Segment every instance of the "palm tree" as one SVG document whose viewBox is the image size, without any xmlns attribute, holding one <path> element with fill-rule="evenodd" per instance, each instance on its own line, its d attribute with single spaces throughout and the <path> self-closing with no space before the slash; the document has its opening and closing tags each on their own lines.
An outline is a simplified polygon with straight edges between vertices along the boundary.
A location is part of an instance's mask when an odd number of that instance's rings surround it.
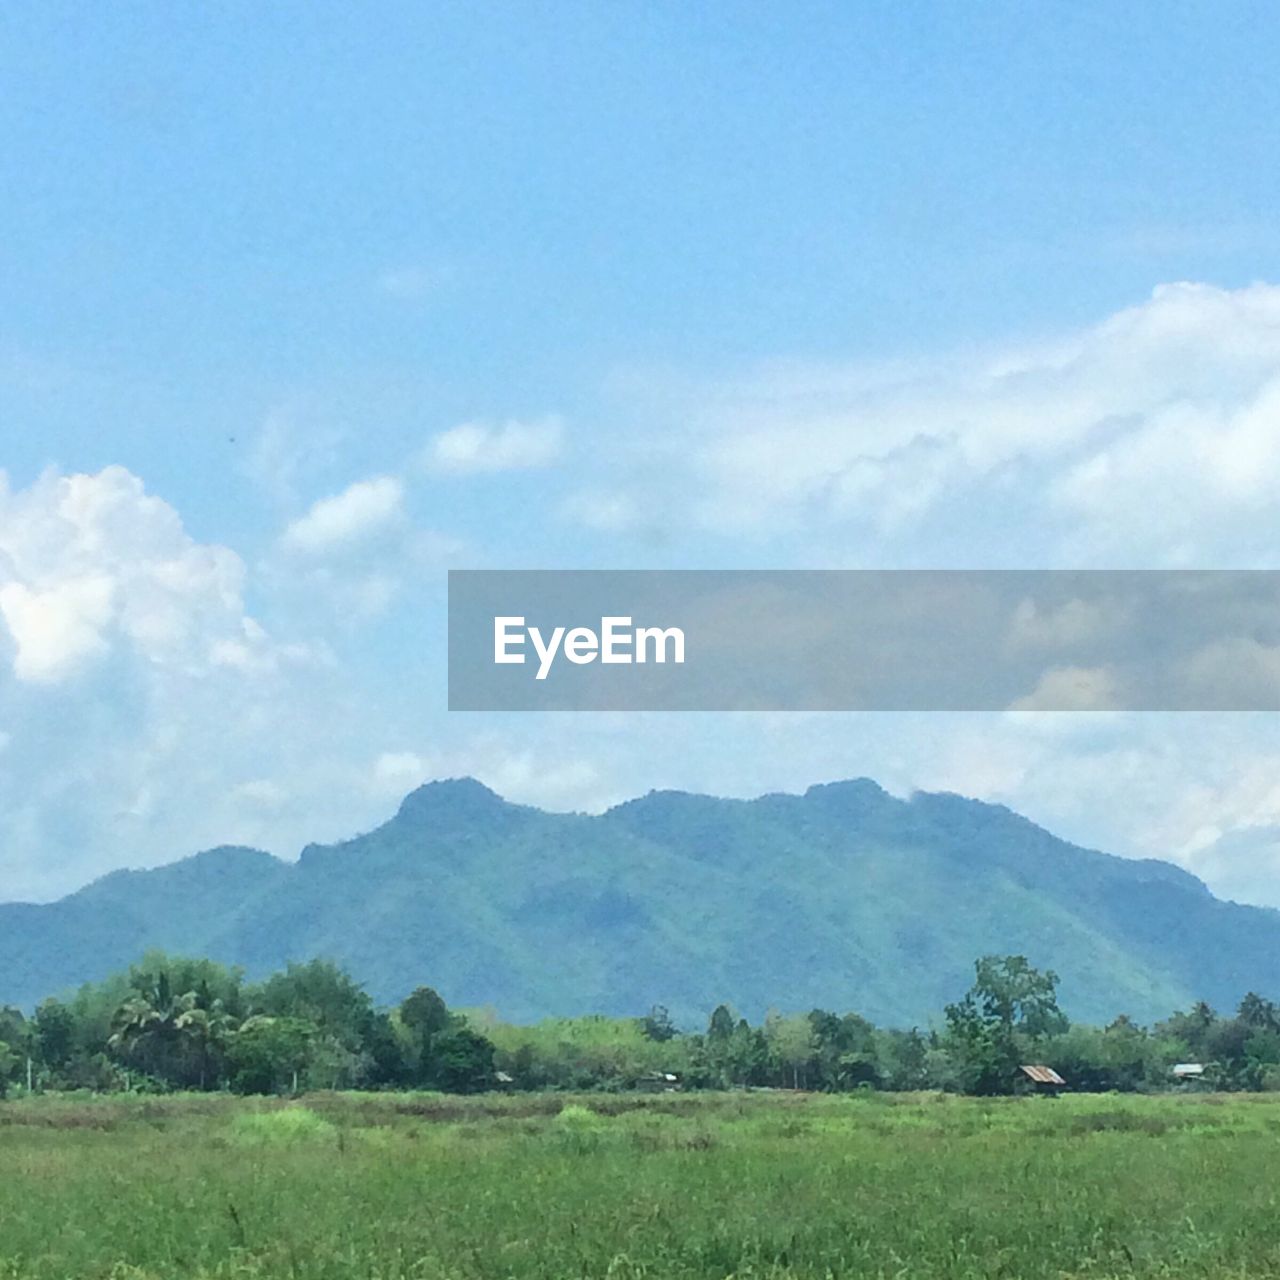
<svg viewBox="0 0 1280 1280">
<path fill-rule="evenodd" d="M 1251 991 L 1244 996 L 1239 1006 L 1237 1016 L 1241 1022 L 1255 1029 L 1274 1029 L 1279 1021 L 1277 1008 L 1274 1003 Z"/>
<path fill-rule="evenodd" d="M 181 1038 L 181 1042 L 198 1066 L 198 1087 L 205 1090 L 210 1074 L 216 1075 L 222 1063 L 227 1043 L 237 1024 L 236 1019 L 226 1011 L 221 999 L 214 999 L 205 1007 L 196 1002 L 184 1008 L 175 1021 L 175 1029 Z M 195 993 L 189 993 L 181 999 L 184 1005 Z"/>
<path fill-rule="evenodd" d="M 205 1087 L 211 1071 L 217 1067 L 224 1045 L 236 1023 L 218 999 L 210 999 L 207 989 L 174 996 L 168 973 L 162 969 L 157 975 L 148 975 L 140 984 L 136 994 L 124 1002 L 116 1013 L 107 1048 L 120 1058 L 172 1083 Z"/>
</svg>

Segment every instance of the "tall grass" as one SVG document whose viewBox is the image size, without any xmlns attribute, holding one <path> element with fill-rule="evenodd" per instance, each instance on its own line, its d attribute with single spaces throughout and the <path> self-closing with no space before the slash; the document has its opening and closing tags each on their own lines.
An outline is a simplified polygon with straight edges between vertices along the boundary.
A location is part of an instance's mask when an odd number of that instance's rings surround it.
<svg viewBox="0 0 1280 1280">
<path fill-rule="evenodd" d="M 1280 1275 L 1280 1100 L 1258 1097 L 1112 1097 L 979 1101 L 928 1095 L 833 1097 L 739 1094 L 702 1096 L 443 1098 L 431 1095 L 312 1095 L 299 1104 L 223 1099 L 33 1099 L 0 1104 L 0 1279 L 149 1280 L 300 1277 L 309 1280 L 475 1280 L 585 1277 L 687 1280 L 694 1278 L 900 1277 L 1171 1277 L 1227 1280 Z"/>
</svg>

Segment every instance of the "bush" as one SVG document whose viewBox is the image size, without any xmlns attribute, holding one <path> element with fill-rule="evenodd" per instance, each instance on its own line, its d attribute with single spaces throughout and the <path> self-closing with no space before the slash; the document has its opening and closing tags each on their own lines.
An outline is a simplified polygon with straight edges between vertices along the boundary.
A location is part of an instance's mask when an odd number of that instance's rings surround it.
<svg viewBox="0 0 1280 1280">
<path fill-rule="evenodd" d="M 609 1130 L 609 1123 L 606 1118 L 580 1104 L 569 1104 L 562 1109 L 553 1121 L 553 1129 L 561 1143 L 566 1149 L 579 1153 L 596 1150 L 601 1144 Z"/>
<path fill-rule="evenodd" d="M 336 1126 L 308 1108 L 294 1105 L 276 1109 L 239 1115 L 233 1119 L 232 1133 L 238 1140 L 251 1144 L 287 1144 L 329 1138 L 337 1133 Z"/>
</svg>

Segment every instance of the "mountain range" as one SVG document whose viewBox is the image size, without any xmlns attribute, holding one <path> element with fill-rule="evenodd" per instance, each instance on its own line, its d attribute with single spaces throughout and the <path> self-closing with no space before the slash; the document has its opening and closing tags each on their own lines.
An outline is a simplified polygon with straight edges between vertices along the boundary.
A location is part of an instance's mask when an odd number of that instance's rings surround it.
<svg viewBox="0 0 1280 1280">
<path fill-rule="evenodd" d="M 1280 912 L 1219 901 L 1192 875 L 1165 862 L 1120 858 L 1070 845 L 1006 808 L 942 793 L 896 798 L 866 779 L 813 786 L 802 795 L 769 794 L 750 801 L 657 791 L 596 815 L 553 813 L 507 802 L 476 780 L 460 779 L 422 785 L 377 829 L 335 845 L 309 845 L 293 863 L 250 848 L 219 847 L 152 870 L 119 870 L 52 904 L 0 904 L 0 1001 L 24 1006 L 129 965 L 150 948 L 210 956 L 258 976 L 295 960 L 326 957 L 345 965 L 381 1003 L 395 1002 L 420 983 L 436 986 L 452 1006 L 490 1005 L 513 1020 L 584 1013 L 635 1014 L 664 1003 L 679 1023 L 698 1026 L 722 1000 L 753 1019 L 769 1008 L 855 1010 L 883 1025 L 927 1025 L 967 988 L 978 955 L 1016 952 L 1060 974 L 1062 1007 L 1075 1018 L 1104 1022 L 1122 1011 L 1147 1022 L 1201 998 L 1230 1009 L 1249 988 L 1280 997 Z"/>
</svg>

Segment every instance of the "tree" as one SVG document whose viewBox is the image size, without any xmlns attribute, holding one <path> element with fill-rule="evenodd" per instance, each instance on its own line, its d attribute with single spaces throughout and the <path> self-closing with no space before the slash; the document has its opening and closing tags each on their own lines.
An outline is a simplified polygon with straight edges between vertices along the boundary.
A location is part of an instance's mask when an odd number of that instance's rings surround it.
<svg viewBox="0 0 1280 1280">
<path fill-rule="evenodd" d="M 1106 1087 L 1129 1091 L 1137 1090 L 1143 1083 L 1149 1071 L 1150 1039 L 1145 1030 L 1126 1015 L 1121 1014 L 1102 1032 L 1101 1045 Z"/>
<path fill-rule="evenodd" d="M 242 1005 L 240 972 L 208 960 L 170 957 L 161 952 L 151 952 L 128 972 L 128 994 L 112 1015 L 106 1046 L 116 1059 L 170 1086 L 202 1089 L 216 1085 L 223 1078 L 226 1043 L 240 1020 Z"/>
<path fill-rule="evenodd" d="M 1042 972 L 1032 967 L 1023 956 L 987 956 L 977 961 L 975 982 L 971 992 L 978 1000 L 986 1017 L 997 1021 L 1000 1026 L 1017 1030 L 1034 1040 L 1066 1030 L 1067 1020 L 1058 1007 L 1056 995 L 1058 975 L 1050 969 Z"/>
<path fill-rule="evenodd" d="M 961 1001 L 946 1007 L 947 1033 L 947 1047 L 957 1072 L 960 1086 L 964 1092 L 987 1095 L 1008 1092 L 1012 1089 L 1012 1073 L 1017 1063 L 1017 1052 L 1010 1035 L 1006 1037 L 998 1023 L 985 1017 L 974 995 L 970 992 Z"/>
<path fill-rule="evenodd" d="M 359 1052 L 376 1019 L 373 1002 L 363 987 L 336 965 L 323 959 L 303 964 L 290 964 L 283 973 L 277 973 L 246 994 L 253 1013 L 275 1017 L 287 1017 L 309 1021 L 349 1052 Z"/>
<path fill-rule="evenodd" d="M 1280 1028 L 1280 1016 L 1274 1003 L 1253 992 L 1248 992 L 1241 1001 L 1237 1013 L 1238 1020 L 1252 1030 L 1265 1030 L 1274 1031 Z"/>
<path fill-rule="evenodd" d="M 407 1080 L 405 1048 L 390 1015 L 381 1011 L 375 1015 L 365 1032 L 366 1084 L 403 1085 Z"/>
<path fill-rule="evenodd" d="M 0 1055 L 0 1096 L 4 1096 L 6 1084 L 12 1078 L 16 1078 L 20 1073 L 24 1063 L 29 1063 L 33 1046 L 32 1030 L 21 1011 L 11 1006 L 0 1007 Z M 4 1050 L 8 1051 L 9 1059 L 5 1058 Z"/>
<path fill-rule="evenodd" d="M 5 1041 L 0 1039 L 0 1099 L 5 1097 L 14 1074 L 21 1062 L 21 1056 Z"/>
<path fill-rule="evenodd" d="M 1156 1027 L 1158 1033 L 1176 1042 L 1178 1056 L 1194 1060 L 1202 1060 L 1209 1057 L 1208 1040 L 1217 1020 L 1214 1010 L 1205 1001 L 1199 1001 L 1189 1011 L 1176 1013 Z"/>
<path fill-rule="evenodd" d="M 174 997 L 166 974 L 161 974 L 153 991 L 137 993 L 119 1008 L 108 1047 L 119 1059 L 170 1085 L 203 1085 L 207 1068 L 209 1023 L 207 1011 L 199 1010 L 195 993 L 190 992 Z"/>
<path fill-rule="evenodd" d="M 231 1086 L 241 1093 L 280 1093 L 292 1088 L 309 1064 L 318 1029 L 312 1021 L 295 1017 L 256 1015 L 245 1020 L 228 1044 L 228 1062 Z"/>
<path fill-rule="evenodd" d="M 71 1010 L 56 998 L 48 998 L 37 1007 L 34 1017 L 34 1043 L 37 1054 L 43 1066 L 55 1072 L 62 1070 L 69 1064 L 75 1048 L 75 1022 Z"/>
<path fill-rule="evenodd" d="M 468 1093 L 484 1091 L 492 1086 L 494 1075 L 494 1046 L 486 1037 L 463 1023 L 438 1034 L 432 1042 L 432 1081 L 436 1087 L 447 1092 Z"/>
<path fill-rule="evenodd" d="M 829 1090 L 845 1090 L 866 1084 L 878 1084 L 880 1076 L 873 1024 L 855 1014 L 838 1015 L 815 1008 L 808 1016 L 815 1043 L 814 1060 L 816 1078 L 813 1082 L 817 1087 Z"/>
<path fill-rule="evenodd" d="M 930 1087 L 927 1055 L 930 1047 L 927 1038 L 915 1027 L 907 1031 L 889 1029 L 875 1033 L 877 1062 L 879 1067 L 881 1082 L 889 1089 L 901 1091 L 913 1091 Z"/>
<path fill-rule="evenodd" d="M 772 1011 L 765 1019 L 764 1037 L 768 1047 L 769 1060 L 780 1082 L 796 1089 L 807 1088 L 810 1082 L 810 1072 L 818 1047 L 818 1041 L 810 1018 L 802 1015 L 783 1017 Z"/>
<path fill-rule="evenodd" d="M 728 1006 L 721 1004 L 713 1012 L 709 1021 L 707 1039 L 713 1042 L 727 1042 L 732 1035 L 735 1025 L 735 1021 L 732 1011 Z"/>
<path fill-rule="evenodd" d="M 642 1020 L 642 1029 L 647 1039 L 660 1043 L 664 1043 L 674 1038 L 678 1033 L 667 1008 L 656 1003 Z"/>
<path fill-rule="evenodd" d="M 704 1087 L 729 1088 L 765 1082 L 768 1062 L 768 1049 L 762 1029 L 752 1029 L 744 1018 L 736 1019 L 728 1006 L 720 1005 L 713 1011 L 706 1035 L 681 1038 L 691 1083 Z M 671 1055 L 667 1050 L 662 1057 L 668 1064 Z"/>
<path fill-rule="evenodd" d="M 449 1026 L 450 1016 L 445 1002 L 433 988 L 420 986 L 402 1002 L 399 1009 L 401 1023 L 415 1035 L 421 1043 L 427 1044 L 432 1037 Z"/>
<path fill-rule="evenodd" d="M 5 1040 L 14 1050 L 24 1046 L 29 1036 L 29 1027 L 26 1019 L 20 1010 L 12 1006 L 0 1006 L 0 1040 Z"/>
<path fill-rule="evenodd" d="M 751 1027 L 745 1018 L 740 1018 L 728 1042 L 724 1047 L 723 1066 L 727 1084 L 743 1087 L 764 1082 L 768 1059 L 768 1049 L 762 1030 Z"/>
<path fill-rule="evenodd" d="M 975 982 L 961 1002 L 946 1006 L 948 1033 L 966 1089 L 979 1094 L 1010 1093 L 1015 1082 L 1014 1074 L 1025 1051 L 1035 1049 L 1046 1037 L 1066 1031 L 1067 1020 L 1058 1007 L 1056 996 L 1058 977 L 1053 971 L 1038 971 L 1022 956 L 985 956 L 975 963 Z"/>
<path fill-rule="evenodd" d="M 444 1001 L 434 989 L 426 986 L 418 988 L 400 1004 L 398 1012 L 399 1020 L 408 1040 L 406 1056 L 409 1079 L 414 1083 L 425 1084 L 431 1079 L 433 1072 L 433 1042 L 452 1025 L 451 1015 Z"/>
</svg>

